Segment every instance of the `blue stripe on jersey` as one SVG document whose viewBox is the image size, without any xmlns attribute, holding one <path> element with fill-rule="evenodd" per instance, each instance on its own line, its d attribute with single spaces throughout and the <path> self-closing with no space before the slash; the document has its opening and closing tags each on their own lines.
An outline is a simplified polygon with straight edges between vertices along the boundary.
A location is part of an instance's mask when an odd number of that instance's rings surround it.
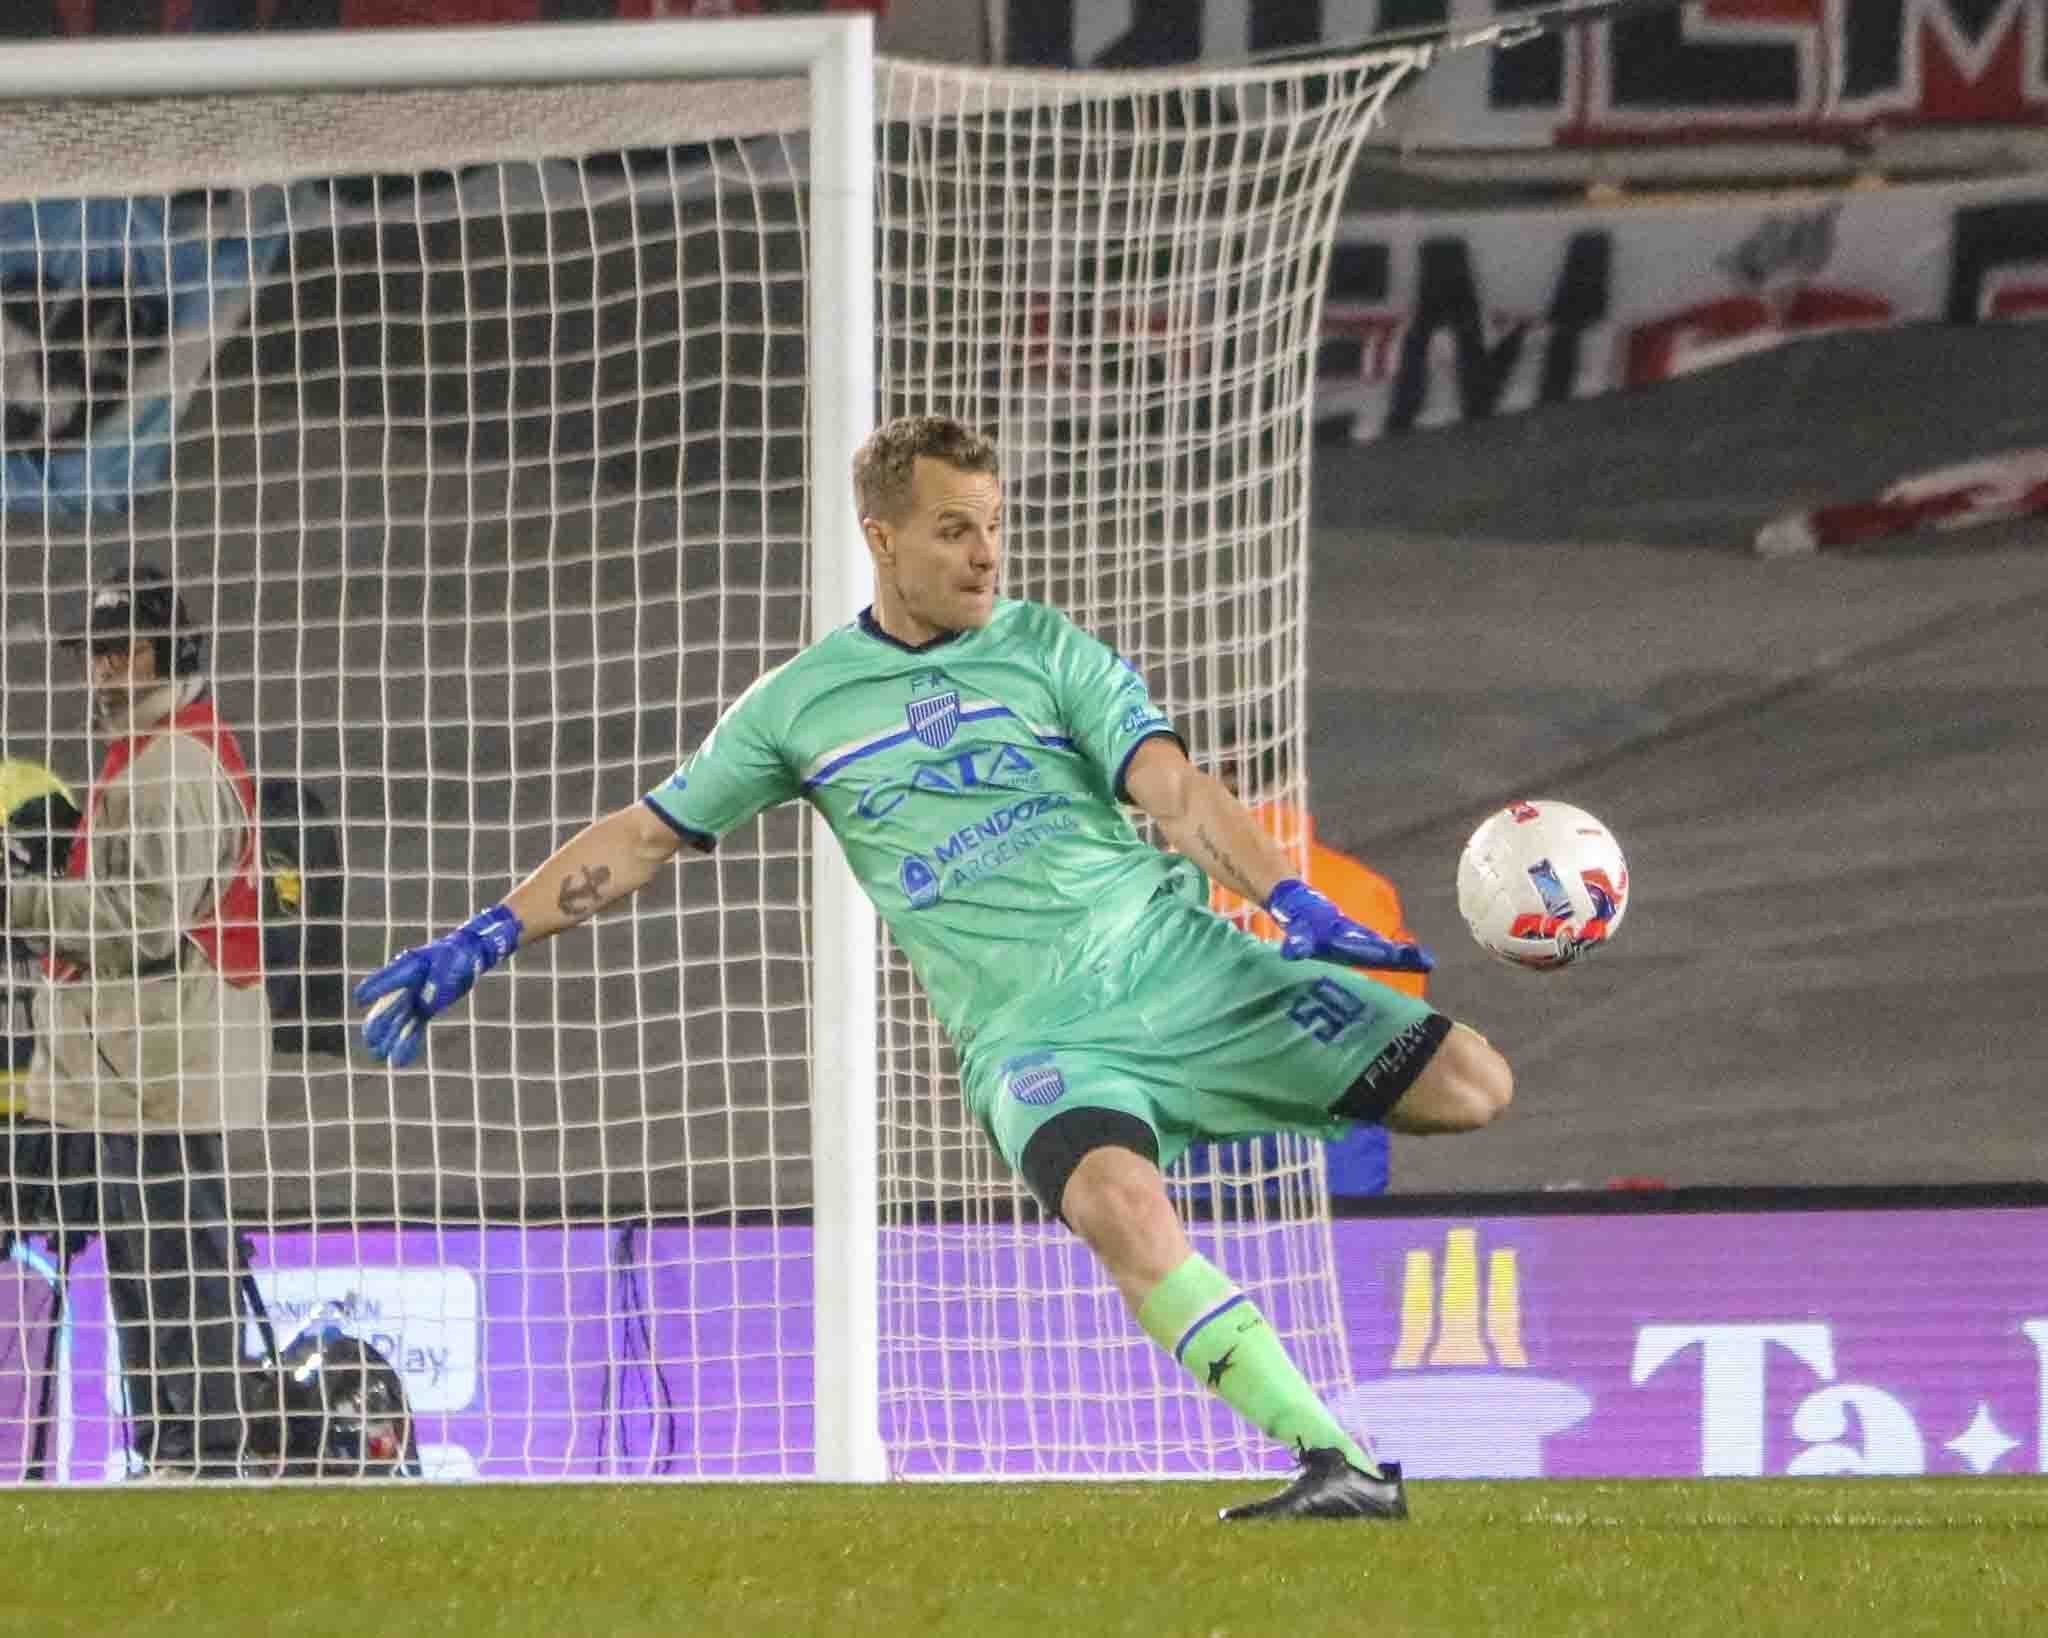
<svg viewBox="0 0 2048 1638">
<path fill-rule="evenodd" d="M 855 762 L 901 744 L 913 737 L 912 731 L 907 727 L 853 748 L 834 758 L 802 781 L 803 789 L 826 782 L 834 775 Z M 998 703 L 962 712 L 959 719 L 962 723 L 1017 715 L 1009 708 Z M 1039 733 L 1034 730 L 1033 737 L 1040 744 L 1058 748 L 1072 748 L 1073 742 L 1066 737 Z"/>
<path fill-rule="evenodd" d="M 839 756 L 802 781 L 803 788 L 828 781 L 837 772 L 854 762 L 893 747 L 912 737 L 911 729 L 906 728 L 860 746 Z"/>
</svg>

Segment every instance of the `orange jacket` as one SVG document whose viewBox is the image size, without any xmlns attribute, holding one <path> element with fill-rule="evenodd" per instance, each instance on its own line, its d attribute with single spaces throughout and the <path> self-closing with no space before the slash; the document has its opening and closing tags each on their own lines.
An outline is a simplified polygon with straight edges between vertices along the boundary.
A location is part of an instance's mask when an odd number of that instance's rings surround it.
<svg viewBox="0 0 2048 1638">
<path fill-rule="evenodd" d="M 1307 843 L 1306 881 L 1352 918 L 1389 938 L 1412 942 L 1415 935 L 1406 927 L 1398 893 L 1390 881 L 1351 856 L 1317 841 L 1313 817 L 1291 804 L 1274 801 L 1249 806 L 1262 827 L 1290 852 L 1298 837 Z M 1216 911 L 1262 939 L 1277 941 L 1282 933 L 1270 916 L 1231 891 L 1212 885 L 1211 904 Z M 1427 974 L 1382 972 L 1360 969 L 1373 979 L 1416 997 L 1425 995 Z"/>
</svg>

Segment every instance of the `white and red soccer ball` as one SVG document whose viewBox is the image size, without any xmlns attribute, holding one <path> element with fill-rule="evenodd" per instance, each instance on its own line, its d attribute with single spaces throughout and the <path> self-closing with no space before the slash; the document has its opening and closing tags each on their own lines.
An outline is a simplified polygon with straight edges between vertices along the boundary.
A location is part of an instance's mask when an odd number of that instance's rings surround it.
<svg viewBox="0 0 2048 1638">
<path fill-rule="evenodd" d="M 1623 920 L 1629 889 L 1628 869 L 1620 847 L 1604 825 L 1580 808 L 1556 801 L 1515 801 L 1486 819 L 1469 839 L 1458 863 L 1458 906 L 1480 946 L 1513 965 L 1536 969 L 1560 968 L 1611 939 Z"/>
</svg>

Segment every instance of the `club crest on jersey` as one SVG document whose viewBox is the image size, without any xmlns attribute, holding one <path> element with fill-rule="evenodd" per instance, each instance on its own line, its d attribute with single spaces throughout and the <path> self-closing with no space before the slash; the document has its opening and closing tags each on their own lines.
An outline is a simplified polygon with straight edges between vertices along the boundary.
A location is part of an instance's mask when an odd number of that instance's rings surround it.
<svg viewBox="0 0 2048 1638">
<path fill-rule="evenodd" d="M 951 740 L 958 728 L 960 720 L 960 697 L 956 688 L 914 699 L 906 704 L 906 718 L 911 732 L 920 742 L 933 749 L 941 749 Z"/>
</svg>

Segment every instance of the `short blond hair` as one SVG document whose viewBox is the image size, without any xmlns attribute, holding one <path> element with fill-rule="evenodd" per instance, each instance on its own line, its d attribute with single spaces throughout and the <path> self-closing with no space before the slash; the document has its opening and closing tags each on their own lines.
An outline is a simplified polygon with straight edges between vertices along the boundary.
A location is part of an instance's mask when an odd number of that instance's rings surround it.
<svg viewBox="0 0 2048 1638">
<path fill-rule="evenodd" d="M 944 416 L 915 415 L 896 418 L 875 429 L 854 454 L 852 472 L 859 517 L 899 522 L 908 506 L 916 461 L 920 457 L 932 458 L 963 472 L 995 474 L 1000 466 L 993 440 L 959 421 Z"/>
</svg>

